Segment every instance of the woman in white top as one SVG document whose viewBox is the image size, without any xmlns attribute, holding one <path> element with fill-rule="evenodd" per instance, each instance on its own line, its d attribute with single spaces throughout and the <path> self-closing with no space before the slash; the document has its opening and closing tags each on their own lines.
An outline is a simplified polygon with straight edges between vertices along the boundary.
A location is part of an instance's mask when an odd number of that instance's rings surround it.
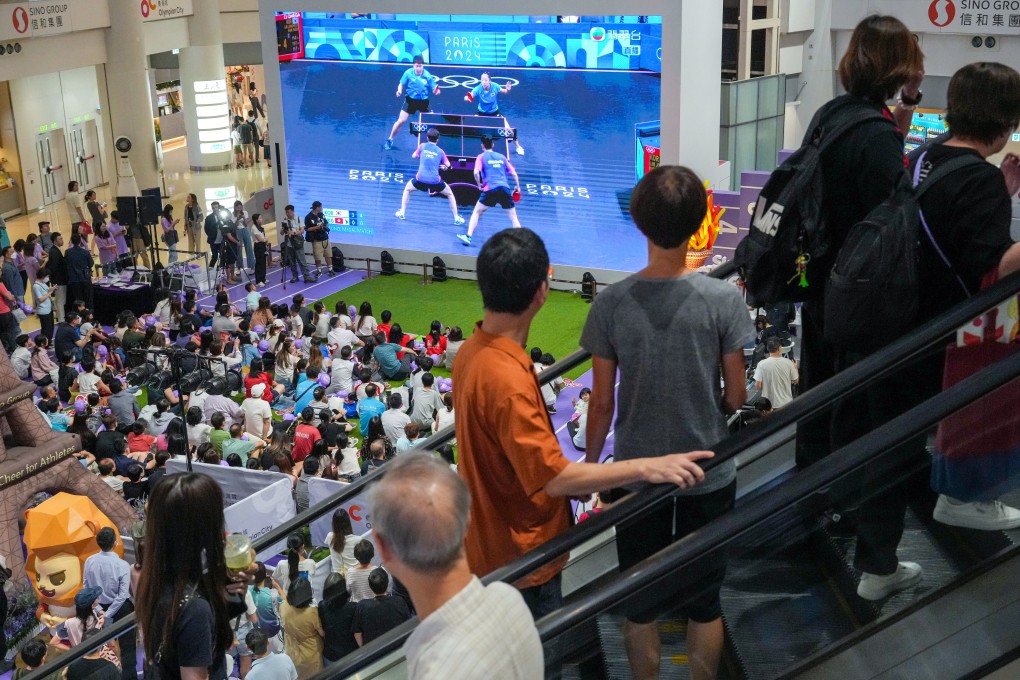
<svg viewBox="0 0 1020 680">
<path fill-rule="evenodd" d="M 186 418 L 188 429 L 188 436 L 189 444 L 192 449 L 196 449 L 203 443 L 210 441 L 210 433 L 212 429 L 211 425 L 203 423 L 203 409 L 197 406 L 192 406 L 187 411 Z"/>
<path fill-rule="evenodd" d="M 355 321 L 355 332 L 358 337 L 363 340 L 373 336 L 378 326 L 376 319 L 372 315 L 372 309 L 371 305 L 368 301 L 364 301 L 361 305 L 359 312 Z"/>
<path fill-rule="evenodd" d="M 349 308 L 345 300 L 341 300 L 336 303 L 334 316 L 339 318 L 341 327 L 349 330 L 353 329 L 353 322 L 351 316 L 349 316 Z"/>
<path fill-rule="evenodd" d="M 289 536 L 287 540 L 287 559 L 279 563 L 273 573 L 273 578 L 284 592 L 288 592 L 292 574 L 296 576 L 294 572 L 303 575 L 310 579 L 315 570 L 315 562 L 307 558 L 305 552 L 304 539 L 301 534 L 295 533 Z"/>
<path fill-rule="evenodd" d="M 286 385 L 288 392 L 293 386 L 291 383 L 295 367 L 299 358 L 298 353 L 295 347 L 293 338 L 286 337 L 276 355 L 275 370 L 275 377 L 276 382 Z"/>
<path fill-rule="evenodd" d="M 194 252 L 201 252 L 205 249 L 201 236 L 204 223 L 204 214 L 195 193 L 189 193 L 186 198 L 185 209 L 185 231 L 188 242 L 188 250 Z"/>
<path fill-rule="evenodd" d="M 157 318 L 163 328 L 169 328 L 171 320 L 171 309 L 170 290 L 161 288 L 158 294 L 160 298 L 156 303 L 152 315 Z"/>
<path fill-rule="evenodd" d="M 209 347 L 209 355 L 214 359 L 220 360 L 210 362 L 210 370 L 213 375 L 219 377 L 224 377 L 226 370 L 230 369 L 242 362 L 242 358 L 237 350 L 239 343 L 239 339 L 235 338 L 232 347 L 232 354 L 224 354 L 224 348 L 223 343 L 219 340 L 214 340 Z"/>
<path fill-rule="evenodd" d="M 361 538 L 354 534 L 349 514 L 345 509 L 341 508 L 334 512 L 332 519 L 332 526 L 333 530 L 326 535 L 326 544 L 329 548 L 331 560 L 331 571 L 337 573 L 344 574 L 358 565 L 358 561 L 354 556 L 354 548 Z"/>
<path fill-rule="evenodd" d="M 452 392 L 447 392 L 442 397 L 444 408 L 436 410 L 434 432 L 438 432 L 446 427 L 454 425 L 455 419 L 455 414 L 453 402 Z"/>
<path fill-rule="evenodd" d="M 445 358 L 443 366 L 452 370 L 455 357 L 464 341 L 462 329 L 458 326 L 450 327 L 447 339 L 447 345 Z"/>
<path fill-rule="evenodd" d="M 69 217 L 72 224 L 75 224 L 87 221 L 84 210 L 84 205 L 82 197 L 79 191 L 79 183 L 76 181 L 69 181 L 65 201 L 68 207 Z"/>
</svg>

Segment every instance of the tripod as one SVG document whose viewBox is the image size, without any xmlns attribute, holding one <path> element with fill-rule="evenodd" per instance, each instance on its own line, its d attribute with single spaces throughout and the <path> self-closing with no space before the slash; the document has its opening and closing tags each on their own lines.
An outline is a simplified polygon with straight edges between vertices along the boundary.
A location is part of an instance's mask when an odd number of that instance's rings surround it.
<svg viewBox="0 0 1020 680">
<path fill-rule="evenodd" d="M 228 272 L 228 268 L 239 269 L 243 276 L 243 282 L 245 285 L 253 281 L 245 269 L 237 266 L 238 258 L 238 248 L 242 245 L 239 243 L 232 243 L 224 236 L 221 246 L 220 254 L 215 275 L 215 281 L 218 283 L 221 279 L 229 284 Z M 229 265 L 225 263 L 226 255 L 228 248 L 233 261 Z"/>
</svg>

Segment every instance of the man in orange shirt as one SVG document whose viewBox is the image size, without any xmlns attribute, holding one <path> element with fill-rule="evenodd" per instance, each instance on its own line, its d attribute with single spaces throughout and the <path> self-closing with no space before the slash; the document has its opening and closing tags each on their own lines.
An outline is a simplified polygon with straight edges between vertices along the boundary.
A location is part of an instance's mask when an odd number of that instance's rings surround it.
<svg viewBox="0 0 1020 680">
<path fill-rule="evenodd" d="M 503 230 L 490 238 L 480 252 L 476 265 L 485 316 L 459 351 L 453 367 L 458 389 L 453 390 L 460 472 L 471 492 L 471 509 L 465 548 L 472 571 L 482 577 L 568 529 L 572 521 L 568 498 L 640 482 L 673 484 L 687 489 L 705 478 L 697 461 L 712 457 L 712 452 L 702 451 L 602 464 L 574 463 L 562 456 L 530 358 L 524 350 L 532 320 L 547 299 L 549 259 L 542 238 L 527 228 Z M 566 556 L 519 581 L 523 596 L 536 620 L 561 604 L 560 573 L 566 562 Z"/>
</svg>

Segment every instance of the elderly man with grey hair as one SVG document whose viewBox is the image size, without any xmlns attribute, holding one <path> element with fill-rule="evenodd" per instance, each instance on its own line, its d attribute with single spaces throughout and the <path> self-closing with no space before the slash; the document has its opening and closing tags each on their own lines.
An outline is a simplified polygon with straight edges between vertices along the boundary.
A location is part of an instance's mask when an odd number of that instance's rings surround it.
<svg viewBox="0 0 1020 680">
<path fill-rule="evenodd" d="M 462 680 L 531 680 L 543 676 L 543 651 L 533 619 L 518 590 L 504 582 L 484 586 L 470 571 L 464 550 L 470 500 L 467 487 L 447 465 L 430 454 L 411 453 L 402 455 L 386 466 L 386 474 L 370 491 L 373 511 L 373 540 L 388 571 L 407 587 L 421 623 L 404 645 L 411 680 L 458 678 Z M 431 521 L 421 522 L 421 516 L 429 517 Z"/>
</svg>

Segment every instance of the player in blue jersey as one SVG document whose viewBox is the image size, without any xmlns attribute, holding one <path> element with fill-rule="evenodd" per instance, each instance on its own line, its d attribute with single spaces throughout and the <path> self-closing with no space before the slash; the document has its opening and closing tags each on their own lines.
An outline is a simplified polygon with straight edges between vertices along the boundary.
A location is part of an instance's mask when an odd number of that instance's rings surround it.
<svg viewBox="0 0 1020 680">
<path fill-rule="evenodd" d="M 419 168 L 414 178 L 406 183 L 402 196 L 401 207 L 394 215 L 401 220 L 405 219 L 405 213 L 411 192 L 416 190 L 441 195 L 447 197 L 454 217 L 454 224 L 459 226 L 464 224 L 464 219 L 457 214 L 457 204 L 451 189 L 440 177 L 440 170 L 450 169 L 451 165 L 446 154 L 437 144 L 440 136 L 439 130 L 431 127 L 427 132 L 427 142 L 419 145 L 411 157 L 419 160 Z"/>
<path fill-rule="evenodd" d="M 458 234 L 458 238 L 467 245 L 471 245 L 473 233 L 477 227 L 480 217 L 488 208 L 498 206 L 506 210 L 514 228 L 521 228 L 512 194 L 520 192 L 520 182 L 515 168 L 504 155 L 493 150 L 493 139 L 484 135 L 481 140 L 483 152 L 475 159 L 474 176 L 482 191 L 472 213 L 466 234 Z M 512 177 L 515 187 L 512 193 L 510 187 L 510 177 Z"/>
<path fill-rule="evenodd" d="M 492 83 L 489 72 L 483 72 L 480 77 L 480 83 L 463 98 L 468 102 L 477 102 L 477 115 L 497 117 L 501 115 L 498 100 L 498 94 L 509 94 L 513 86 L 509 81 L 503 86 L 497 86 Z M 518 140 L 514 140 L 517 155 L 524 155 L 525 151 Z M 512 129 L 504 115 L 503 119 L 506 129 Z"/>
<path fill-rule="evenodd" d="M 397 120 L 392 127 L 390 134 L 384 145 L 385 150 L 393 149 L 393 141 L 401 126 L 405 124 L 410 116 L 420 112 L 429 112 L 429 100 L 430 94 L 440 95 L 440 90 L 437 79 L 424 68 L 424 62 L 422 56 L 418 55 L 413 58 L 413 66 L 405 71 L 400 80 L 396 92 L 397 97 L 404 97 L 405 100 Z"/>
</svg>

